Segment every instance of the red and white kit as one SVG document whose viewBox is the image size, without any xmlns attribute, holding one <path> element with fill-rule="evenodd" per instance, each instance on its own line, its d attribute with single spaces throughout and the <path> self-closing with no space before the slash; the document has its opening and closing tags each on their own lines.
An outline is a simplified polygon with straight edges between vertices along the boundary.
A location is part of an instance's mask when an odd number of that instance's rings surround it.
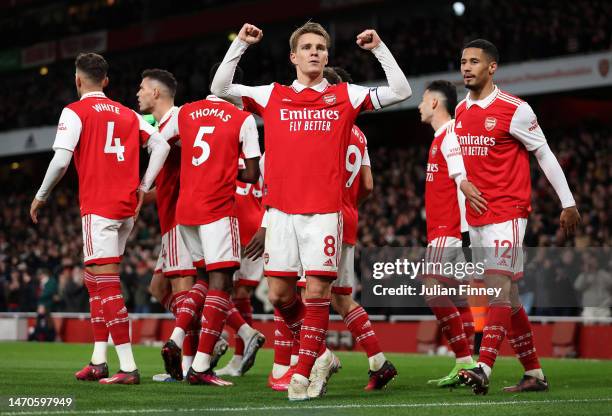
<svg viewBox="0 0 612 416">
<path fill-rule="evenodd" d="M 466 208 L 466 218 L 468 222 L 472 247 L 484 249 L 475 251 L 475 261 L 485 261 L 485 273 L 505 274 L 517 280 L 523 274 L 522 245 L 528 216 L 530 211 L 531 187 L 528 151 L 534 151 L 547 143 L 533 110 L 527 103 L 516 97 L 506 93 L 495 87 L 490 95 L 478 101 L 471 100 L 469 96 L 458 104 L 456 111 L 455 132 L 461 146 L 468 179 L 482 192 L 482 196 L 487 200 L 487 209 L 481 216 L 468 204 Z"/>
<path fill-rule="evenodd" d="M 240 235 L 240 243 L 242 247 L 246 247 L 260 227 L 264 213 L 264 209 L 262 202 L 263 177 L 261 174 L 258 182 L 254 184 L 250 184 L 237 181 L 235 198 L 236 214 L 238 219 Z M 242 256 L 240 269 L 235 272 L 234 277 L 234 282 L 239 285 L 252 286 L 254 287 L 258 285 L 263 275 L 263 258 L 259 257 L 255 260 Z M 259 165 L 261 169 L 263 159 L 263 155 Z M 241 159 L 241 167 L 245 166 L 243 160 Z"/>
<path fill-rule="evenodd" d="M 133 217 L 137 203 L 137 191 L 140 182 L 139 173 L 139 158 L 140 146 L 145 144 L 155 129 L 132 110 L 108 98 L 101 92 L 94 92 L 83 95 L 79 101 L 70 104 L 64 108 L 61 115 L 53 148 L 73 151 L 79 182 L 79 195 L 83 229 L 84 257 L 85 265 L 119 263 L 124 251 L 126 242 L 133 225 Z"/>
<path fill-rule="evenodd" d="M 296 277 L 301 267 L 307 275 L 327 276 L 332 279 L 336 278 L 342 237 L 342 194 L 344 159 L 354 121 L 360 112 L 377 109 L 403 100 L 411 93 L 409 84 L 387 47 L 381 42 L 372 52 L 380 62 L 387 76 L 389 86 L 371 88 L 345 83 L 331 85 L 324 79 L 317 85 L 306 87 L 296 80 L 289 86 L 274 83 L 269 85 L 252 87 L 230 83 L 238 61 L 249 45 L 237 37 L 229 48 L 211 86 L 214 91 L 262 117 L 264 121 L 266 153 L 263 204 L 269 208 L 264 257 L 266 275 Z"/>
<path fill-rule="evenodd" d="M 344 167 L 345 167 L 342 189 L 343 238 L 337 279 L 332 283 L 332 293 L 351 294 L 355 283 L 354 258 L 358 224 L 358 201 L 362 166 L 370 166 L 370 161 L 367 149 L 367 141 L 365 135 L 357 126 L 353 126 L 350 141 L 346 151 Z M 306 286 L 305 277 L 302 275 L 298 284 L 301 288 Z"/>
<path fill-rule="evenodd" d="M 454 131 L 454 120 L 450 120 L 435 131 L 429 152 L 426 172 L 425 195 L 425 200 L 428 246 L 426 253 L 426 264 L 439 264 L 465 262 L 465 258 L 462 251 L 461 231 L 468 231 L 465 222 L 465 198 L 462 192 L 458 191 L 456 179 L 465 178 L 466 173 L 461 153 L 461 149 Z M 432 277 L 451 283 L 460 282 L 452 275 L 443 275 L 440 270 L 433 269 L 423 274 Z"/>
<path fill-rule="evenodd" d="M 168 140 L 171 148 L 165 163 L 158 175 L 155 182 L 156 192 L 156 199 L 160 228 L 162 235 L 161 247 L 155 271 L 156 273 L 161 272 L 167 277 L 197 275 L 188 249 L 183 241 L 176 222 L 176 206 L 179 194 L 181 153 L 179 142 L 180 138 L 176 136 Z M 163 131 L 173 115 L 178 111 L 178 107 L 174 106 L 159 120 L 159 132 Z"/>
<path fill-rule="evenodd" d="M 181 141 L 181 170 L 180 187 L 176 213 L 176 220 L 185 243 L 189 250 L 195 266 L 204 267 L 209 271 L 224 268 L 240 267 L 240 242 L 238 222 L 234 205 L 239 156 L 241 150 L 247 159 L 260 157 L 257 129 L 253 116 L 214 96 L 208 96 L 206 99 L 183 105 L 170 120 L 161 135 L 167 140 L 179 134 Z"/>
</svg>

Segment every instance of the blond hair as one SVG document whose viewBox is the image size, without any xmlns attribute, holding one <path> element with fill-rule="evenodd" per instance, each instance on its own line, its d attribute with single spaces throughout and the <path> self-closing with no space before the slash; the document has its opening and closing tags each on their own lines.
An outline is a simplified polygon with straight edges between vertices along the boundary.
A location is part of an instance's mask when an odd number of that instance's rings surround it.
<svg viewBox="0 0 612 416">
<path fill-rule="evenodd" d="M 303 25 L 295 30 L 291 35 L 289 40 L 291 52 L 295 52 L 297 48 L 298 40 L 303 34 L 311 33 L 322 36 L 325 40 L 326 46 L 328 49 L 331 45 L 331 40 L 330 36 L 323 26 L 318 23 L 308 21 Z"/>
</svg>

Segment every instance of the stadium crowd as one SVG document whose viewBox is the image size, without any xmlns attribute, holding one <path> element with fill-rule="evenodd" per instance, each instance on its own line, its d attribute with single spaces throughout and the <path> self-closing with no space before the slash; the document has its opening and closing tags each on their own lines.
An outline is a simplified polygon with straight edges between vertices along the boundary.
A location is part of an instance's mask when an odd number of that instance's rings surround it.
<svg viewBox="0 0 612 416">
<path fill-rule="evenodd" d="M 82 243 L 80 217 L 74 185 L 65 180 L 57 189 L 42 213 L 38 227 L 32 224 L 28 216 L 29 204 L 39 178 L 23 178 L 22 186 L 16 184 L 10 190 L 3 188 L 0 195 L 0 311 L 35 311 L 40 304 L 48 310 L 76 312 L 88 310 L 88 297 L 82 278 Z M 533 209 L 525 239 L 525 246 L 545 246 L 609 247 L 612 243 L 612 234 L 609 220 L 612 170 L 609 151 L 612 140 L 612 129 L 599 123 L 589 123 L 573 129 L 547 131 L 549 141 L 565 172 L 582 214 L 583 224 L 571 243 L 559 231 L 559 205 L 556 195 L 533 160 L 532 167 L 533 193 L 532 202 Z M 424 167 L 428 146 L 404 148 L 370 148 L 375 185 L 373 194 L 360 209 L 359 242 L 362 247 L 393 246 L 424 246 L 426 242 L 424 210 Z M 159 304 L 153 302 L 147 290 L 157 258 L 160 238 L 155 205 L 144 207 L 129 240 L 122 267 L 122 284 L 127 307 L 132 312 L 162 312 Z M 574 282 L 584 266 L 579 255 L 571 258 L 561 258 L 546 271 L 554 279 L 555 291 L 563 285 L 568 305 L 575 305 L 581 293 L 574 288 Z M 528 267 L 522 290 L 529 292 L 552 290 L 537 284 L 551 279 L 537 279 L 544 271 L 530 274 Z M 538 311 L 538 313 L 575 314 L 577 309 L 569 307 Z"/>
<path fill-rule="evenodd" d="M 407 75 L 420 75 L 433 72 L 457 70 L 459 61 L 457 53 L 466 41 L 484 34 L 502 51 L 502 64 L 569 54 L 609 50 L 612 46 L 612 3 L 602 0 L 497 2 L 468 2 L 464 16 L 455 16 L 450 7 L 441 8 L 439 13 L 413 14 L 410 5 L 394 2 L 377 6 L 372 18 L 383 38 Z M 135 107 L 135 96 L 142 69 L 150 67 L 164 68 L 173 72 L 179 81 L 178 102 L 190 101 L 201 97 L 208 89 L 208 69 L 222 58 L 227 44 L 227 33 L 206 35 L 204 43 L 200 38 L 173 44 L 160 44 L 155 47 L 118 53 L 109 52 L 105 54 L 109 60 L 111 85 L 107 91 L 109 96 L 129 106 Z M 37 68 L 6 74 L 0 88 L 0 130 L 30 126 L 55 124 L 64 105 L 75 98 L 71 83 L 74 65 L 70 60 L 50 65 L 47 76 L 40 76 Z M 356 83 L 384 78 L 376 59 L 357 48 L 354 43 L 355 27 L 344 20 L 351 16 L 350 9 L 344 17 L 336 15 L 322 20 L 334 29 L 334 43 L 330 53 L 330 64 L 350 69 Z M 275 80 L 290 82 L 293 78 L 293 71 L 287 59 L 288 45 L 264 41 L 265 47 L 256 47 L 240 61 L 245 71 L 245 84 L 269 83 Z M 264 27 L 271 40 L 275 34 L 290 32 L 294 28 L 285 24 Z M 139 21 L 132 13 L 138 11 L 140 2 L 119 2 L 119 6 L 128 8 L 129 13 L 119 16 L 119 22 L 127 15 Z M 89 17 L 95 22 L 106 15 L 106 11 Z M 194 5 L 186 2 L 185 11 Z"/>
</svg>

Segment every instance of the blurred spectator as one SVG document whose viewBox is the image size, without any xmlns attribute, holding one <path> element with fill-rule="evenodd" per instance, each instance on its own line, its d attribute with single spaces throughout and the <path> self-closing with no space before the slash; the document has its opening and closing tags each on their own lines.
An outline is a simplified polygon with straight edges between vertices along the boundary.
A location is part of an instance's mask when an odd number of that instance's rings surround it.
<svg viewBox="0 0 612 416">
<path fill-rule="evenodd" d="M 37 314 L 36 323 L 31 333 L 29 334 L 28 341 L 47 342 L 54 342 L 56 337 L 56 332 L 53 320 L 44 305 L 40 304 L 37 310 Z"/>
<path fill-rule="evenodd" d="M 73 268 L 65 267 L 60 274 L 59 279 L 59 289 L 58 287 L 59 302 L 61 310 L 65 312 L 88 312 L 88 302 L 89 296 L 86 288 L 84 285 L 82 269 L 78 267 Z"/>
<path fill-rule="evenodd" d="M 137 265 L 134 284 L 134 311 L 138 313 L 151 313 L 151 303 L 150 301 L 151 295 L 148 289 L 152 278 L 152 273 L 149 271 L 145 262 L 141 262 Z"/>
<path fill-rule="evenodd" d="M 581 297 L 583 309 L 582 316 L 586 318 L 601 318 L 610 316 L 610 308 L 612 305 L 612 275 L 608 272 L 602 269 L 598 259 L 595 255 L 589 252 L 585 252 L 582 257 L 583 265 L 582 272 L 575 281 L 574 286 L 577 291 L 581 292 Z"/>
</svg>

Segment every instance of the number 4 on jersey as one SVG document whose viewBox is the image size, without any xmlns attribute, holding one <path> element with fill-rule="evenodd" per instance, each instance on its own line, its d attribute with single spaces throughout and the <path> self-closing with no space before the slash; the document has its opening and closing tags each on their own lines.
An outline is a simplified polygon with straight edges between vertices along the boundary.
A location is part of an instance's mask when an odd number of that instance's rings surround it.
<svg viewBox="0 0 612 416">
<path fill-rule="evenodd" d="M 117 160 L 120 162 L 124 161 L 124 155 L 125 147 L 120 144 L 120 138 L 114 138 L 114 145 L 113 142 L 114 128 L 115 122 L 108 122 L 107 127 L 107 135 L 105 144 L 104 153 L 111 154 L 116 154 Z"/>
</svg>

